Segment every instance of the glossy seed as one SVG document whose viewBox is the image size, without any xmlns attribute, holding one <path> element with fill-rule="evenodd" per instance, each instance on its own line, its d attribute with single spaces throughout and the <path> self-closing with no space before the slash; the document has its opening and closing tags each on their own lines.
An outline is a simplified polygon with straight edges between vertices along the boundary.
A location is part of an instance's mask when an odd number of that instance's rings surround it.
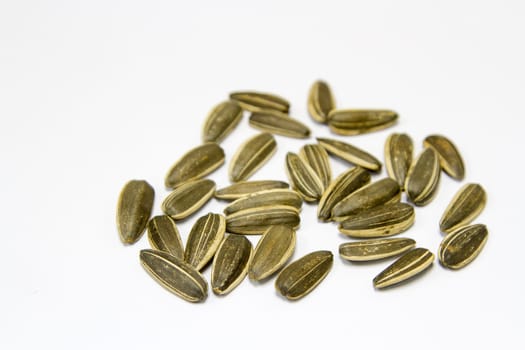
<svg viewBox="0 0 525 350">
<path fill-rule="evenodd" d="M 229 215 L 238 211 L 260 207 L 276 205 L 292 206 L 299 210 L 301 207 L 303 202 L 301 197 L 297 192 L 287 189 L 277 189 L 273 190 L 269 190 L 256 192 L 250 195 L 241 198 L 233 202 L 224 208 L 224 215 Z"/>
<path fill-rule="evenodd" d="M 151 247 L 156 250 L 164 251 L 180 259 L 184 259 L 184 250 L 182 241 L 178 230 L 176 224 L 173 219 L 166 215 L 159 215 L 161 216 L 156 216 L 151 219 L 148 224 L 148 236 Z"/>
<path fill-rule="evenodd" d="M 289 226 L 281 225 L 277 225 L 268 227 L 257 244 L 249 269 L 249 279 L 256 281 L 260 281 L 270 276 L 283 267 L 293 254 L 295 248 L 296 238 L 295 230 Z"/>
<path fill-rule="evenodd" d="M 249 118 L 249 124 L 256 129 L 266 132 L 283 136 L 295 138 L 308 138 L 310 135 L 310 131 L 308 127 L 297 120 L 287 117 L 280 116 L 273 113 L 268 113 L 264 112 L 254 112 Z"/>
<path fill-rule="evenodd" d="M 139 240 L 146 226 L 152 211 L 154 196 L 154 190 L 145 180 L 132 180 L 127 183 L 122 190 L 119 197 L 117 207 L 117 226 L 121 241 L 126 244 L 132 244 Z"/>
<path fill-rule="evenodd" d="M 479 224 L 462 227 L 451 233 L 445 237 L 440 245 L 438 252 L 438 256 L 441 263 L 444 266 L 451 269 L 460 269 L 468 264 L 476 258 L 483 248 L 488 238 L 488 231 L 485 225 Z"/>
<path fill-rule="evenodd" d="M 190 265 L 183 261 L 165 252 L 150 250 L 142 250 L 140 253 L 140 260 L 146 271 L 158 282 L 167 289 L 178 296 L 190 302 L 199 302 L 204 301 L 207 297 L 207 283 L 200 273 Z"/>
<path fill-rule="evenodd" d="M 240 146 L 231 161 L 229 172 L 230 180 L 233 182 L 237 182 L 245 180 L 248 178 L 266 163 L 275 153 L 277 145 L 275 138 L 270 133 L 261 133 L 249 139 Z"/>
<path fill-rule="evenodd" d="M 381 162 L 376 158 L 370 154 L 356 147 L 351 145 L 344 142 L 333 139 L 323 138 L 317 138 L 317 140 L 322 147 L 326 149 L 328 153 L 353 164 L 358 165 L 366 169 L 371 171 L 378 172 L 381 170 Z"/>
<path fill-rule="evenodd" d="M 260 180 L 258 181 L 242 181 L 218 190 L 215 193 L 215 198 L 228 201 L 235 200 L 254 193 L 261 191 L 275 189 L 289 189 L 289 184 L 285 182 L 281 181 L 271 180 Z"/>
<path fill-rule="evenodd" d="M 323 81 L 316 81 L 312 86 L 309 93 L 307 106 L 310 116 L 316 121 L 320 123 L 327 123 L 329 113 L 335 108 L 335 102 L 333 96 L 329 87 L 327 83 Z"/>
<path fill-rule="evenodd" d="M 401 134 L 393 133 L 386 139 L 384 152 L 385 154 L 385 165 L 389 176 L 397 181 L 402 191 L 404 190 L 406 176 L 411 165 L 413 157 L 413 143 L 411 138 L 406 134 Z"/>
<path fill-rule="evenodd" d="M 230 99 L 235 101 L 245 110 L 253 112 L 262 110 L 266 109 L 275 110 L 286 113 L 290 110 L 289 109 L 290 105 L 288 101 L 281 97 L 273 94 L 251 91 L 243 91 L 239 92 L 235 92 L 230 94 Z"/>
<path fill-rule="evenodd" d="M 212 259 L 220 244 L 224 236 L 226 227 L 225 222 L 225 218 L 219 214 L 209 213 L 206 215 L 201 217 L 196 221 L 191 230 L 188 237 L 184 254 L 184 260 L 198 270 L 200 270 Z"/>
<path fill-rule="evenodd" d="M 307 144 L 302 147 L 298 155 L 311 167 L 321 180 L 325 188 L 329 186 L 331 181 L 331 169 L 328 155 L 325 149 L 321 146 L 317 144 Z"/>
<path fill-rule="evenodd" d="M 230 101 L 225 101 L 213 108 L 206 119 L 203 129 L 203 133 L 202 138 L 204 142 L 220 142 L 228 135 L 232 132 L 234 128 L 238 125 L 242 118 L 242 108 L 237 103 Z"/>
<path fill-rule="evenodd" d="M 441 135 L 432 135 L 427 137 L 426 137 L 423 143 L 425 147 L 430 147 L 434 149 L 439 156 L 439 161 L 442 169 L 451 177 L 458 180 L 462 180 L 465 175 L 465 170 L 463 161 L 461 156 L 455 145 L 447 138 Z"/>
<path fill-rule="evenodd" d="M 401 254 L 415 247 L 416 242 L 412 239 L 406 238 L 394 238 L 390 239 L 381 239 L 344 243 L 339 246 L 339 254 L 343 259 L 351 261 L 372 261 L 387 258 Z"/>
<path fill-rule="evenodd" d="M 162 203 L 162 211 L 174 219 L 177 220 L 183 219 L 194 213 L 210 200 L 214 193 L 215 189 L 215 185 L 214 181 L 207 179 L 202 179 L 200 180 L 190 181 L 178 187 L 169 194 Z"/>
<path fill-rule="evenodd" d="M 428 249 L 422 248 L 417 248 L 407 252 L 392 264 L 375 277 L 373 281 L 374 287 L 380 289 L 402 282 L 418 274 L 433 264 L 434 256 Z"/>
<path fill-rule="evenodd" d="M 369 209 L 388 204 L 399 202 L 401 197 L 401 192 L 398 183 L 394 180 L 390 178 L 385 178 L 367 185 L 357 190 L 346 197 L 333 207 L 332 211 L 331 220 L 337 221 L 341 221 L 350 215 L 356 214 Z"/>
<path fill-rule="evenodd" d="M 369 238 L 391 236 L 407 230 L 413 224 L 415 217 L 415 213 L 414 209 L 411 205 L 404 203 L 393 203 L 395 204 L 385 205 L 375 208 L 369 209 L 353 215 L 348 216 L 346 220 L 342 222 L 339 227 L 339 231 L 351 237 L 362 238 Z"/>
<path fill-rule="evenodd" d="M 274 205 L 272 206 L 260 207 L 238 211 L 226 217 L 226 228 L 228 232 L 242 234 L 261 234 L 265 232 L 269 225 L 285 225 L 295 229 L 299 227 L 300 221 L 299 212 L 296 208 L 289 206 L 282 206 Z"/>
<path fill-rule="evenodd" d="M 405 187 L 406 189 L 408 198 L 417 206 L 423 206 L 429 203 L 434 197 L 438 188 L 440 177 L 440 171 L 439 158 L 436 152 L 431 148 L 426 148 L 420 155 L 412 165 L 407 175 Z"/>
<path fill-rule="evenodd" d="M 354 135 L 381 130 L 389 127 L 393 125 L 397 122 L 398 116 L 396 112 L 389 110 L 333 110 L 329 113 L 328 120 L 329 126 L 332 132 L 342 135 Z"/>
<path fill-rule="evenodd" d="M 358 166 L 351 169 L 338 176 L 328 187 L 324 192 L 319 202 L 317 214 L 319 219 L 323 221 L 329 221 L 333 207 L 343 199 L 358 189 L 369 183 L 371 178 L 370 173 Z"/>
<path fill-rule="evenodd" d="M 305 201 L 312 202 L 317 201 L 322 196 L 324 189 L 323 184 L 313 169 L 296 154 L 288 151 L 286 158 L 286 171 L 292 187 L 295 190 L 302 196 Z"/>
<path fill-rule="evenodd" d="M 246 276 L 253 250 L 251 242 L 246 237 L 237 235 L 227 235 L 223 240 L 216 253 L 213 262 L 211 276 L 211 284 L 213 292 L 218 295 L 224 295 L 232 291 L 235 287 L 239 285 Z"/>
<path fill-rule="evenodd" d="M 306 255 L 299 259 L 293 262 L 282 270 L 279 274 L 275 283 L 276 288 L 279 293 L 290 300 L 297 300 L 307 295 L 324 279 L 331 269 L 333 262 L 333 254 L 329 251 L 317 251 Z"/>
<path fill-rule="evenodd" d="M 485 206 L 487 198 L 484 189 L 478 184 L 469 183 L 463 186 L 455 195 L 443 214 L 440 221 L 440 228 L 442 232 L 449 233 L 456 230 L 458 228 L 466 225 L 473 221 L 481 212 Z"/>
<path fill-rule="evenodd" d="M 178 160 L 169 171 L 165 179 L 165 186 L 168 188 L 174 188 L 188 181 L 200 179 L 204 177 L 215 170 L 223 164 L 225 159 L 225 155 L 223 149 L 216 143 L 210 142 L 197 147 L 189 151 Z"/>
</svg>

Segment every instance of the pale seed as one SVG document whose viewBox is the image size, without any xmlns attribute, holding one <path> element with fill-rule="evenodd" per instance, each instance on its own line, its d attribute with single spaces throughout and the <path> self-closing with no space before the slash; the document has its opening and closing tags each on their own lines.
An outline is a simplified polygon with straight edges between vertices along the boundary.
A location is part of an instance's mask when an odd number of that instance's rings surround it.
<svg viewBox="0 0 525 350">
<path fill-rule="evenodd" d="M 449 233 L 455 230 L 459 227 L 466 225 L 473 221 L 481 212 L 485 206 L 487 198 L 484 189 L 478 184 L 469 183 L 465 185 L 457 192 L 445 211 L 440 221 L 440 228 L 442 232 Z"/>
<path fill-rule="evenodd" d="M 277 145 L 274 136 L 268 133 L 261 133 L 249 139 L 240 146 L 231 161 L 229 170 L 230 180 L 233 182 L 237 182 L 245 180 L 248 178 L 260 168 L 272 157 L 276 150 Z"/>
<path fill-rule="evenodd" d="M 407 252 L 392 264 L 375 277 L 373 281 L 374 287 L 380 289 L 402 282 L 416 275 L 432 265 L 435 256 L 427 249 L 423 248 L 417 248 Z"/>
<path fill-rule="evenodd" d="M 317 201 L 322 196 L 324 189 L 323 184 L 313 169 L 295 153 L 288 152 L 286 158 L 286 171 L 292 187 L 294 189 L 302 196 L 305 201 L 312 202 Z"/>
<path fill-rule="evenodd" d="M 259 191 L 236 200 L 224 208 L 224 214 L 229 215 L 241 210 L 249 209 L 259 207 L 277 205 L 291 206 L 300 209 L 303 202 L 301 197 L 297 192 L 287 189 L 275 189 L 273 190 Z"/>
<path fill-rule="evenodd" d="M 295 229 L 299 228 L 300 221 L 299 212 L 296 208 L 289 206 L 284 206 L 274 205 L 272 206 L 260 207 L 238 211 L 226 217 L 226 228 L 228 232 L 242 234 L 262 234 L 270 225 L 285 225 Z"/>
<path fill-rule="evenodd" d="M 385 143 L 385 163 L 388 175 L 397 181 L 402 191 L 404 190 L 406 176 L 411 165 L 413 157 L 413 143 L 411 138 L 406 134 L 400 134 L 394 133 L 388 137 Z"/>
<path fill-rule="evenodd" d="M 288 101 L 281 97 L 273 94 L 259 92 L 249 91 L 242 91 L 240 92 L 235 92 L 230 94 L 230 99 L 236 102 L 244 109 L 252 112 L 267 109 L 276 110 L 281 112 L 288 113 L 290 105 Z"/>
<path fill-rule="evenodd" d="M 184 259 L 184 250 L 182 241 L 178 230 L 176 224 L 173 219 L 166 215 L 159 215 L 161 216 L 156 216 L 151 219 L 148 224 L 148 236 L 151 247 L 157 250 L 165 251 L 171 255 L 181 259 Z"/>
<path fill-rule="evenodd" d="M 462 227 L 451 233 L 445 237 L 440 245 L 438 252 L 439 259 L 442 265 L 451 269 L 459 269 L 465 266 L 475 259 L 479 254 L 484 246 L 488 238 L 488 231 L 485 225 L 479 224 Z"/>
<path fill-rule="evenodd" d="M 224 236 L 226 227 L 225 222 L 225 218 L 219 214 L 209 213 L 206 215 L 201 217 L 196 221 L 191 230 L 188 237 L 184 254 L 184 260 L 198 270 L 201 270 L 213 257 L 218 248 L 220 243 Z"/>
<path fill-rule="evenodd" d="M 327 83 L 323 81 L 316 81 L 312 86 L 309 93 L 307 106 L 310 116 L 316 121 L 320 123 L 327 123 L 329 113 L 335 108 L 335 102 L 333 96 L 329 87 Z"/>
<path fill-rule="evenodd" d="M 243 112 L 241 108 L 237 103 L 230 101 L 225 101 L 213 108 L 206 119 L 203 129 L 203 135 L 202 137 L 204 142 L 221 142 L 226 136 L 230 134 L 239 123 L 241 121 Z"/>
<path fill-rule="evenodd" d="M 235 200 L 254 193 L 260 191 L 275 189 L 285 189 L 289 188 L 289 184 L 285 182 L 281 181 L 271 180 L 261 180 L 257 181 L 243 181 L 236 183 L 224 188 L 220 189 L 215 192 L 215 198 L 228 201 Z"/>
<path fill-rule="evenodd" d="M 440 171 L 439 158 L 436 152 L 431 148 L 426 148 L 420 155 L 412 165 L 407 174 L 405 188 L 406 189 L 408 198 L 417 206 L 423 206 L 429 203 L 434 197 L 438 188 L 440 177 Z"/>
<path fill-rule="evenodd" d="M 207 179 L 202 179 L 185 183 L 174 190 L 166 197 L 161 206 L 164 213 L 176 220 L 184 219 L 199 209 L 210 200 L 214 193 L 215 189 L 215 185 L 214 181 Z"/>
<path fill-rule="evenodd" d="M 321 180 L 325 188 L 329 186 L 331 181 L 331 169 L 327 152 L 323 147 L 317 144 L 309 144 L 303 146 L 299 152 L 299 156 L 311 167 Z"/>
<path fill-rule="evenodd" d="M 132 180 L 125 185 L 120 194 L 117 207 L 117 226 L 121 241 L 126 244 L 132 244 L 139 240 L 146 226 L 152 211 L 154 196 L 154 190 L 145 180 Z"/>
<path fill-rule="evenodd" d="M 332 132 L 342 135 L 354 135 L 376 131 L 384 129 L 393 125 L 397 122 L 398 116 L 396 112 L 389 110 L 332 110 L 328 116 L 328 123 Z"/>
<path fill-rule="evenodd" d="M 432 147 L 438 154 L 441 167 L 444 171 L 454 179 L 461 180 L 464 178 L 465 174 L 464 164 L 461 156 L 455 145 L 447 138 L 441 135 L 432 135 L 427 137 L 426 137 L 423 143 L 424 147 Z"/>
<path fill-rule="evenodd" d="M 344 243 L 339 246 L 339 254 L 343 259 L 351 261 L 372 261 L 387 258 L 401 254 L 415 247 L 416 242 L 412 239 L 406 238 L 394 238 L 390 239 L 381 239 Z"/>
<path fill-rule="evenodd" d="M 366 169 L 371 171 L 378 172 L 381 170 L 381 162 L 376 158 L 370 154 L 356 147 L 351 145 L 344 142 L 333 139 L 323 138 L 317 138 L 317 140 L 322 147 L 326 149 L 328 153 L 353 164 L 358 165 Z"/>
<path fill-rule="evenodd" d="M 253 127 L 262 131 L 283 136 L 295 138 L 308 138 L 310 135 L 310 131 L 308 127 L 297 120 L 287 117 L 280 116 L 273 113 L 267 113 L 263 111 L 261 112 L 254 112 L 249 118 L 249 124 Z"/>
</svg>

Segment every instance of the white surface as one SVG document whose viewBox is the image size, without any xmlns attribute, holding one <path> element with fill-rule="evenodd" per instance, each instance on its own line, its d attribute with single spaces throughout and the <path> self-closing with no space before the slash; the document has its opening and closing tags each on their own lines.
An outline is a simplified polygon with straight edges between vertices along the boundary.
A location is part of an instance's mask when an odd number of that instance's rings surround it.
<svg viewBox="0 0 525 350">
<path fill-rule="evenodd" d="M 523 176 L 525 70 L 523 1 L 412 1 L 324 2 L 168 1 L 104 1 L 1 1 L 0 8 L 0 156 L 2 188 L 0 207 L 3 222 L 0 299 L 0 348 L 175 348 L 264 349 L 268 348 L 421 349 L 523 348 L 524 283 Z M 305 205 L 294 259 L 316 249 L 330 249 L 335 255 L 333 270 L 314 292 L 298 302 L 289 302 L 277 296 L 272 282 L 257 286 L 246 280 L 226 298 L 212 295 L 201 305 L 188 304 L 160 287 L 145 273 L 138 261 L 138 251 L 148 246 L 146 238 L 130 248 L 120 244 L 115 225 L 115 206 L 124 182 L 134 178 L 147 179 L 156 189 L 155 215 L 167 193 L 162 184 L 167 169 L 188 149 L 199 144 L 201 126 L 209 110 L 234 90 L 253 89 L 277 93 L 292 101 L 292 114 L 310 126 L 316 136 L 332 136 L 327 129 L 314 123 L 306 113 L 306 96 L 311 83 L 320 77 L 331 83 L 339 107 L 393 108 L 400 113 L 399 125 L 386 131 L 345 139 L 383 159 L 383 142 L 391 131 L 409 132 L 420 151 L 422 138 L 431 133 L 444 133 L 454 140 L 465 158 L 468 182 L 481 182 L 488 192 L 488 206 L 476 222 L 486 223 L 490 232 L 488 244 L 475 262 L 459 272 L 446 271 L 436 262 L 428 273 L 409 284 L 381 292 L 373 290 L 372 278 L 392 261 L 356 265 L 345 263 L 337 256 L 338 245 L 346 240 L 333 225 L 316 222 L 315 206 Z M 402 236 L 415 238 L 419 245 L 436 251 L 441 238 L 436 225 L 445 206 L 461 184 L 443 175 L 437 198 L 429 206 L 417 209 L 417 224 Z M 279 151 L 253 179 L 273 178 L 286 180 L 283 164 L 286 151 L 297 151 L 304 142 L 277 136 Z M 256 133 L 246 121 L 223 143 L 228 161 L 241 141 Z M 220 187 L 227 185 L 227 165 L 212 175 Z M 179 225 L 184 240 L 197 216 Z M 223 203 L 212 201 L 200 213 L 222 210 Z M 336 174 L 348 167 L 341 162 L 331 161 Z"/>
</svg>

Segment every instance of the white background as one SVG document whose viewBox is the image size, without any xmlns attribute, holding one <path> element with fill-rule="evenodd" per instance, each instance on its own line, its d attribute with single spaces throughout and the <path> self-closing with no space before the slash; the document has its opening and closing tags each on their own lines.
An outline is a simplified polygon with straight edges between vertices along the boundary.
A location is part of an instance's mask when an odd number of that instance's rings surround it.
<svg viewBox="0 0 525 350">
<path fill-rule="evenodd" d="M 524 282 L 523 177 L 525 70 L 523 1 L 261 1 L 4 1 L 0 3 L 0 133 L 2 248 L 0 256 L 0 349 L 33 348 L 77 348 L 258 349 L 276 348 L 363 349 L 523 348 Z M 333 270 L 315 291 L 298 302 L 288 302 L 276 294 L 272 281 L 258 286 L 246 280 L 227 297 L 209 296 L 205 303 L 192 305 L 169 293 L 150 278 L 139 264 L 138 251 L 149 246 L 146 237 L 133 246 L 122 246 L 115 228 L 115 210 L 120 189 L 130 179 L 146 179 L 156 188 L 155 215 L 167 193 L 162 184 L 167 170 L 185 151 L 201 143 L 201 126 L 209 110 L 234 90 L 253 89 L 277 93 L 292 101 L 291 114 L 311 127 L 315 136 L 333 136 L 326 127 L 313 123 L 305 109 L 309 86 L 319 77 L 330 82 L 339 107 L 393 108 L 401 114 L 398 126 L 381 132 L 343 139 L 383 159 L 383 142 L 391 132 L 407 132 L 413 137 L 418 154 L 425 135 L 441 132 L 453 139 L 465 158 L 467 174 L 465 182 L 480 182 L 488 192 L 488 206 L 476 222 L 487 224 L 491 236 L 481 255 L 471 265 L 457 272 L 445 270 L 436 262 L 429 272 L 409 283 L 383 292 L 372 288 L 372 278 L 393 260 L 364 264 L 345 264 L 337 254 L 338 245 L 348 240 L 331 224 L 317 223 L 314 206 L 305 204 L 294 259 L 317 249 L 330 249 L 335 255 Z M 444 175 L 435 201 L 417 210 L 415 226 L 402 235 L 435 252 L 442 238 L 437 224 L 445 206 L 462 184 Z M 306 141 L 277 137 L 279 151 L 252 179 L 286 179 L 283 164 L 286 151 L 297 151 Z M 239 144 L 256 133 L 245 120 L 223 143 L 228 163 Z M 224 204 L 214 200 L 197 214 L 179 225 L 184 241 L 196 217 L 210 211 L 221 211 Z M 211 176 L 220 187 L 228 185 L 227 164 Z M 348 168 L 347 164 L 333 160 L 334 175 Z"/>
</svg>

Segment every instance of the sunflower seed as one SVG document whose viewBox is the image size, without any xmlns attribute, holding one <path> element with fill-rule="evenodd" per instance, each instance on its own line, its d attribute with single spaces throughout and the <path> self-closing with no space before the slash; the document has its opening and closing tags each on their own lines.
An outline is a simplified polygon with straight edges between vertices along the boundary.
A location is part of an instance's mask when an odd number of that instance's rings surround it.
<svg viewBox="0 0 525 350">
<path fill-rule="evenodd" d="M 307 138 L 310 136 L 310 132 L 309 128 L 297 120 L 287 117 L 283 117 L 271 112 L 270 113 L 264 112 L 253 112 L 249 119 L 249 124 L 253 127 L 262 131 L 283 136 L 295 138 Z"/>
<path fill-rule="evenodd" d="M 341 223 L 339 227 L 339 231 L 349 236 L 359 238 L 367 238 L 391 236 L 402 232 L 406 230 L 413 224 L 415 217 L 415 213 L 414 209 L 411 205 L 404 203 L 393 203 L 395 204 L 385 205 L 375 208 L 369 209 L 353 215 L 348 216 L 346 220 Z"/>
<path fill-rule="evenodd" d="M 456 194 L 446 209 L 440 221 L 440 228 L 442 232 L 449 233 L 456 230 L 457 228 L 468 224 L 478 216 L 485 206 L 486 200 L 486 194 L 483 188 L 478 184 L 471 183 L 463 186 Z"/>
<path fill-rule="evenodd" d="M 202 137 L 204 142 L 221 142 L 227 135 L 231 133 L 241 120 L 243 112 L 241 108 L 237 103 L 230 101 L 225 101 L 213 108 L 206 119 L 203 129 L 203 135 Z"/>
<path fill-rule="evenodd" d="M 176 220 L 179 220 L 187 217 L 202 207 L 212 197 L 215 190 L 215 185 L 214 181 L 207 179 L 202 179 L 188 182 L 178 187 L 167 196 L 163 202 L 161 207 L 163 212 Z"/>
<path fill-rule="evenodd" d="M 120 194 L 117 207 L 117 226 L 121 241 L 126 244 L 132 244 L 139 240 L 146 226 L 152 210 L 154 198 L 154 190 L 145 180 L 132 180 L 125 185 Z"/>
<path fill-rule="evenodd" d="M 303 202 L 301 197 L 297 192 L 287 189 L 277 189 L 271 190 L 257 192 L 239 199 L 226 206 L 224 210 L 224 214 L 229 215 L 241 210 L 249 209 L 259 207 L 277 205 L 282 205 L 295 207 L 299 210 L 301 207 Z"/>
<path fill-rule="evenodd" d="M 324 192 L 319 202 L 317 215 L 320 220 L 324 221 L 328 221 L 331 216 L 332 208 L 344 198 L 358 189 L 370 182 L 371 177 L 369 172 L 358 166 L 345 172 L 337 177 L 328 187 Z"/>
<path fill-rule="evenodd" d="M 266 109 L 275 110 L 286 113 L 289 111 L 290 103 L 283 98 L 272 94 L 259 92 L 249 91 L 243 91 L 241 92 L 235 92 L 230 94 L 230 99 L 236 102 L 244 109 L 253 112 L 262 110 Z"/>
<path fill-rule="evenodd" d="M 261 180 L 259 181 L 243 181 L 239 182 L 227 187 L 220 189 L 215 192 L 215 198 L 223 200 L 235 200 L 248 195 L 261 191 L 275 189 L 289 189 L 289 184 L 285 182 L 281 181 L 271 180 Z"/>
<path fill-rule="evenodd" d="M 207 283 L 200 273 L 190 265 L 180 259 L 176 258 L 165 252 L 146 249 L 140 252 L 140 260 L 146 271 L 158 282 L 164 287 L 178 296 L 190 302 L 199 302 L 204 301 L 207 297 Z"/>
<path fill-rule="evenodd" d="M 371 240 L 356 242 L 344 243 L 339 246 L 339 254 L 343 259 L 351 261 L 370 261 L 382 259 L 398 255 L 403 253 L 415 247 L 416 242 L 412 239 L 404 238 L 394 238 L 392 239 L 385 239 Z"/>
<path fill-rule="evenodd" d="M 189 151 L 178 160 L 169 171 L 165 179 L 165 186 L 168 188 L 174 188 L 188 181 L 202 178 L 215 170 L 223 164 L 225 159 L 225 155 L 223 150 L 218 144 L 210 142 L 197 147 Z"/>
<path fill-rule="evenodd" d="M 327 83 L 323 81 L 316 81 L 312 86 L 309 93 L 308 100 L 308 110 L 311 117 L 316 121 L 322 123 L 326 123 L 328 119 L 329 112 L 335 108 L 335 102 L 333 96 L 329 87 Z"/>
<path fill-rule="evenodd" d="M 404 190 L 406 176 L 411 164 L 413 156 L 413 146 L 412 139 L 406 134 L 401 134 L 393 133 L 387 139 L 385 145 L 385 164 L 389 176 L 397 181 L 402 191 Z"/>
<path fill-rule="evenodd" d="M 423 206 L 429 203 L 433 198 L 437 191 L 440 177 L 440 167 L 437 153 L 431 148 L 426 148 L 420 155 L 412 165 L 407 174 L 405 188 L 406 189 L 408 198 L 417 206 Z"/>
<path fill-rule="evenodd" d="M 151 219 L 148 224 L 148 236 L 150 244 L 154 249 L 167 252 L 167 253 L 180 259 L 184 259 L 184 253 L 183 244 L 177 227 L 173 219 L 166 215 L 159 216 L 156 216 Z"/>
<path fill-rule="evenodd" d="M 417 248 L 407 252 L 392 264 L 375 277 L 373 281 L 375 288 L 384 288 L 404 281 L 416 275 L 432 265 L 435 256 L 428 250 L 424 248 Z"/>
<path fill-rule="evenodd" d="M 290 300 L 296 300 L 301 298 L 309 293 L 324 279 L 331 269 L 333 262 L 333 254 L 329 251 L 317 251 L 306 255 L 287 266 L 280 272 L 275 283 L 276 288 L 279 293 Z"/>
<path fill-rule="evenodd" d="M 363 211 L 383 205 L 399 202 L 401 197 L 401 192 L 398 183 L 394 180 L 390 178 L 386 178 L 367 185 L 357 190 L 346 197 L 333 207 L 332 212 L 331 220 L 338 221 L 342 221 L 350 215 L 356 214 Z"/>
<path fill-rule="evenodd" d="M 488 231 L 485 225 L 479 224 L 462 227 L 451 233 L 445 237 L 440 245 L 438 252 L 439 259 L 442 265 L 451 269 L 459 269 L 465 266 L 475 259 L 481 251 L 485 244 L 488 238 Z"/>
<path fill-rule="evenodd" d="M 366 169 L 371 171 L 378 172 L 381 170 L 381 162 L 376 158 L 370 154 L 356 147 L 338 140 L 325 138 L 317 138 L 317 140 L 322 147 L 326 149 L 328 153 L 344 160 L 353 164 L 358 165 Z"/>
<path fill-rule="evenodd" d="M 248 178 L 268 161 L 272 157 L 276 150 L 277 145 L 274 136 L 268 133 L 261 133 L 249 139 L 240 146 L 231 161 L 229 172 L 231 182 L 239 182 Z"/>
<path fill-rule="evenodd" d="M 324 148 L 317 144 L 309 144 L 302 147 L 299 153 L 299 155 L 307 164 L 311 166 L 314 171 L 318 176 L 321 180 L 325 188 L 329 186 L 331 181 L 331 169 L 327 152 Z"/>
<path fill-rule="evenodd" d="M 460 180 L 464 179 L 465 173 L 464 164 L 461 156 L 455 145 L 446 137 L 439 135 L 432 135 L 427 137 L 426 137 L 423 143 L 424 147 L 432 147 L 438 154 L 441 167 L 448 175 L 455 179 Z"/>
<path fill-rule="evenodd" d="M 253 251 L 251 242 L 246 237 L 237 235 L 227 235 L 222 241 L 215 255 L 213 262 L 211 276 L 211 284 L 213 292 L 218 295 L 223 295 L 232 291 L 235 287 L 239 285 L 247 274 L 248 268 Z"/>
<path fill-rule="evenodd" d="M 398 116 L 396 112 L 389 110 L 332 110 L 328 116 L 328 121 L 331 131 L 337 134 L 344 135 L 354 135 L 376 131 L 384 129 L 393 125 L 397 122 Z"/>
<path fill-rule="evenodd" d="M 324 188 L 323 184 L 313 169 L 295 153 L 288 152 L 286 158 L 286 171 L 291 184 L 292 188 L 299 192 L 305 201 L 312 202 L 317 201 L 322 196 Z"/>
<path fill-rule="evenodd" d="M 285 225 L 295 229 L 297 229 L 300 223 L 299 211 L 295 208 L 290 206 L 271 205 L 273 206 L 260 207 L 249 209 L 239 211 L 226 217 L 226 228 L 228 232 L 242 234 L 262 234 L 270 225 Z"/>
<path fill-rule="evenodd" d="M 295 230 L 285 225 L 269 226 L 259 241 L 256 247 L 249 269 L 249 279 L 256 281 L 260 281 L 270 276 L 284 266 L 294 252 L 296 239 Z"/>
<path fill-rule="evenodd" d="M 191 230 L 188 237 L 186 247 L 184 254 L 184 260 L 198 270 L 201 270 L 213 257 L 220 243 L 224 236 L 226 227 L 225 222 L 225 218 L 219 214 L 209 213 L 206 215 L 201 217 L 196 221 Z"/>
</svg>

